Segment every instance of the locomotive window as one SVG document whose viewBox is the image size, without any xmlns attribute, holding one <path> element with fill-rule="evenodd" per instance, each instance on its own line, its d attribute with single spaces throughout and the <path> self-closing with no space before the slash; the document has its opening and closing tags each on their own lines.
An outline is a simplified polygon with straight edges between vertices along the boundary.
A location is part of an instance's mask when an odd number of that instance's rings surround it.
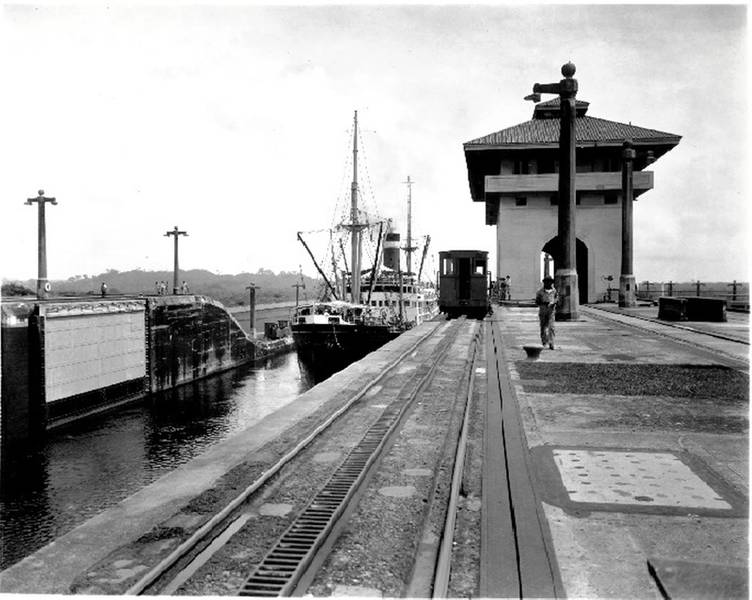
<svg viewBox="0 0 752 600">
<path fill-rule="evenodd" d="M 526 206 L 527 204 L 527 198 L 525 197 L 516 197 L 515 200 L 515 206 Z"/>
<path fill-rule="evenodd" d="M 476 259 L 475 262 L 475 274 L 478 275 L 485 275 L 486 269 L 486 260 L 482 259 Z"/>
<path fill-rule="evenodd" d="M 454 273 L 454 262 L 453 258 L 447 258 L 445 257 L 442 262 L 442 275 L 450 275 Z"/>
</svg>

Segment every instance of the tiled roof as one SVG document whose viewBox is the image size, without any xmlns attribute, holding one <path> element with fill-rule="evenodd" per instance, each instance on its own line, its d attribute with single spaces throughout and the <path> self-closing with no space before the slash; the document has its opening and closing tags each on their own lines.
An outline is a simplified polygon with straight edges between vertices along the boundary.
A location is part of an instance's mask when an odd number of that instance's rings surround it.
<svg viewBox="0 0 752 600">
<path fill-rule="evenodd" d="M 575 120 L 576 141 L 580 143 L 607 142 L 620 143 L 629 138 L 635 142 L 646 141 L 666 140 L 670 143 L 677 144 L 682 137 L 674 134 L 593 117 L 583 116 Z M 465 143 L 464 147 L 481 146 L 498 146 L 520 144 L 558 144 L 560 131 L 560 123 L 558 119 L 533 119 L 528 121 L 476 139 Z M 558 98 L 553 100 L 543 104 L 558 102 Z"/>
<path fill-rule="evenodd" d="M 536 104 L 533 113 L 533 119 L 560 119 L 561 109 L 561 102 L 560 97 L 556 97 L 551 100 L 544 102 L 540 102 Z M 585 116 L 589 106 L 589 102 L 578 99 L 575 99 L 575 109 L 577 118 Z"/>
<path fill-rule="evenodd" d="M 557 96 L 552 99 L 547 101 L 536 103 L 535 108 L 556 108 L 560 106 L 560 97 Z M 589 106 L 590 103 L 586 101 L 578 99 L 575 99 L 576 108 L 585 107 Z"/>
</svg>

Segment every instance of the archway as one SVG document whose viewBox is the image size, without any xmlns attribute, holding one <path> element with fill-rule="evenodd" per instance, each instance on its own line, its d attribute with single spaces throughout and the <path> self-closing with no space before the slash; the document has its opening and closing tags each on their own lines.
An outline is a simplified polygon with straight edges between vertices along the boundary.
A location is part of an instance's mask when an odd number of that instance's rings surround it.
<svg viewBox="0 0 752 600">
<path fill-rule="evenodd" d="M 578 278 L 578 283 L 579 303 L 584 304 L 588 302 L 588 249 L 586 244 L 578 238 L 576 240 L 576 267 Z M 548 241 L 542 248 L 541 273 L 541 280 L 544 273 L 545 255 L 547 254 L 553 258 L 553 263 L 550 267 L 550 272 L 555 274 L 555 270 L 561 265 L 562 259 L 562 251 L 559 235 Z"/>
</svg>

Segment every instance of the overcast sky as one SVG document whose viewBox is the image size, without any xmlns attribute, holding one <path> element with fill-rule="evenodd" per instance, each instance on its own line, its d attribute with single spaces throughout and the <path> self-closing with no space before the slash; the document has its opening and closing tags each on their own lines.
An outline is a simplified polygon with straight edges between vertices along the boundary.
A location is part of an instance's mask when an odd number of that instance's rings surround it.
<svg viewBox="0 0 752 600">
<path fill-rule="evenodd" d="M 47 209 L 48 271 L 51 279 L 118 269 L 170 269 L 173 243 L 163 233 L 176 225 L 190 234 L 181 240 L 181 266 L 230 273 L 267 269 L 314 271 L 295 233 L 330 226 L 336 204 L 349 194 L 348 137 L 354 109 L 359 111 L 364 146 L 363 193 L 386 215 L 403 225 L 407 175 L 417 182 L 413 188 L 414 230 L 432 236 L 432 249 L 495 248 L 494 228 L 484 225 L 484 206 L 470 200 L 462 143 L 530 119 L 533 105 L 523 100 L 535 82 L 559 81 L 561 65 L 571 59 L 577 66 L 578 98 L 591 102 L 588 115 L 682 135 L 680 145 L 653 164 L 656 185 L 635 204 L 635 273 L 638 280 L 747 279 L 749 247 L 746 45 L 746 5 L 585 6 L 424 5 L 267 7 L 247 4 L 196 7 L 139 5 L 126 6 L 3 5 L 0 23 L 0 129 L 1 275 L 7 278 L 36 278 L 36 209 L 23 204 L 41 188 L 60 203 Z"/>
</svg>

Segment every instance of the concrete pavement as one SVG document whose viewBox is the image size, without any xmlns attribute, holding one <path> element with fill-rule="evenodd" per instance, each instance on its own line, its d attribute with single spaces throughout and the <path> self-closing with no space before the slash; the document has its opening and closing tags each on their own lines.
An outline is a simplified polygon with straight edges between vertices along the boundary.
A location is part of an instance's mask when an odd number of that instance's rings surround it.
<svg viewBox="0 0 752 600">
<path fill-rule="evenodd" d="M 557 562 L 566 596 L 595 598 L 748 597 L 748 374 L 741 356 L 717 355 L 689 340 L 674 341 L 653 331 L 659 323 L 640 330 L 600 319 L 594 311 L 585 309 L 579 321 L 557 323 L 556 350 L 544 350 L 538 360 L 528 360 L 521 346 L 539 343 L 536 308 L 499 306 L 492 318 L 499 328 L 531 458 L 532 476 L 550 534 L 549 543 Z M 716 324 L 748 339 L 748 324 L 734 320 L 734 325 Z"/>
</svg>

